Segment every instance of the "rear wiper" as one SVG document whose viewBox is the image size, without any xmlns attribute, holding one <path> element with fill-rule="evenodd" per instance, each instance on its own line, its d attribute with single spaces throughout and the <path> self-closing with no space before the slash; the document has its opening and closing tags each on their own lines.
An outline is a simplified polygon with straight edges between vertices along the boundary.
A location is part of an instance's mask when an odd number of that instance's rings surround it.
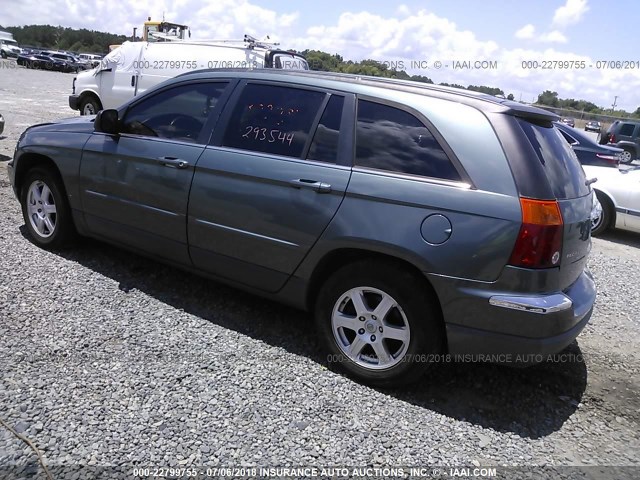
<svg viewBox="0 0 640 480">
<path fill-rule="evenodd" d="M 594 183 L 598 181 L 598 180 L 595 176 L 594 178 L 588 179 L 585 181 L 585 185 L 588 186 L 589 186 Z"/>
</svg>

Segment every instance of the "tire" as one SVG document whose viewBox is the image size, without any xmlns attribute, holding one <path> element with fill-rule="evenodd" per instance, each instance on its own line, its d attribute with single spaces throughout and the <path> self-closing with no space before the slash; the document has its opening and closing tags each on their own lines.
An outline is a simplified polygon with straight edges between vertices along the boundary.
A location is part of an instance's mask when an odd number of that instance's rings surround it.
<svg viewBox="0 0 640 480">
<path fill-rule="evenodd" d="M 2 59 L 6 59 L 7 57 L 7 55 L 5 51 L 0 51 L 0 57 L 1 55 Z"/>
<path fill-rule="evenodd" d="M 592 218 L 592 225 L 591 236 L 598 236 L 605 232 L 614 223 L 614 210 L 611 200 L 603 193 L 596 190 L 595 192 L 598 200 L 600 203 L 602 211 L 599 218 Z"/>
<path fill-rule="evenodd" d="M 102 107 L 99 101 L 93 97 L 87 94 L 81 101 L 79 107 L 81 115 L 94 115 L 103 108 Z"/>
<path fill-rule="evenodd" d="M 35 244 L 46 249 L 60 249 L 71 245 L 77 236 L 63 185 L 57 174 L 52 169 L 44 167 L 35 167 L 28 172 L 21 187 L 20 198 L 24 220 L 30 237 Z"/>
<path fill-rule="evenodd" d="M 363 260 L 344 266 L 332 275 L 321 288 L 315 305 L 315 318 L 318 334 L 328 353 L 327 359 L 330 367 L 343 372 L 362 383 L 379 387 L 397 387 L 414 381 L 424 373 L 429 360 L 433 360 L 433 355 L 443 351 L 444 331 L 441 312 L 437 300 L 423 279 L 390 261 L 380 260 Z M 386 312 L 382 315 L 374 315 L 381 304 Z M 363 300 L 359 307 L 355 307 L 358 298 Z"/>
<path fill-rule="evenodd" d="M 621 153 L 620 162 L 624 164 L 628 164 L 631 163 L 635 156 L 635 154 L 632 150 L 628 148 L 624 148 L 624 151 Z"/>
</svg>

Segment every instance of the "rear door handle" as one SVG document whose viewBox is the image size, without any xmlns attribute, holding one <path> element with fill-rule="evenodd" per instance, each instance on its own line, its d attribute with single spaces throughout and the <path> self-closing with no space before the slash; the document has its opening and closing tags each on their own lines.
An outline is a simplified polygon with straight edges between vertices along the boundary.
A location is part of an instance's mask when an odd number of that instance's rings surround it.
<svg viewBox="0 0 640 480">
<path fill-rule="evenodd" d="M 190 164 L 188 162 L 182 159 L 168 156 L 158 157 L 157 160 L 159 163 L 165 166 L 174 168 L 183 169 L 187 168 Z"/>
<path fill-rule="evenodd" d="M 294 179 L 289 182 L 290 186 L 297 188 L 304 188 L 311 189 L 319 193 L 331 193 L 331 186 L 330 184 L 314 180 L 306 179 Z"/>
</svg>

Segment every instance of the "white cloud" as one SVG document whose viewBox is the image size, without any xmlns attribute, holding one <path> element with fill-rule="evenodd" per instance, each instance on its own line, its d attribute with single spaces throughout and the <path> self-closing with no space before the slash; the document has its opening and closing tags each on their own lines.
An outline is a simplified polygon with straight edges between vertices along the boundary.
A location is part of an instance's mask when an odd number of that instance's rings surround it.
<svg viewBox="0 0 640 480">
<path fill-rule="evenodd" d="M 567 0 L 565 5 L 561 6 L 555 11 L 553 19 L 553 25 L 560 27 L 565 27 L 572 24 L 578 23 L 589 9 L 587 0 Z"/>
<path fill-rule="evenodd" d="M 567 43 L 567 38 L 559 30 L 553 30 L 555 31 L 548 32 L 541 35 L 538 38 L 539 41 L 545 43 Z"/>
<path fill-rule="evenodd" d="M 439 56 L 442 60 L 455 58 L 461 54 L 486 58 L 497 50 L 498 46 L 494 41 L 480 41 L 472 31 L 458 29 L 455 23 L 422 10 L 404 18 L 389 18 L 366 12 L 346 12 L 340 15 L 337 24 L 332 26 L 320 25 L 309 28 L 305 37 L 294 39 L 295 48 L 304 48 L 317 49 L 330 52 L 338 52 L 346 58 L 361 59 L 365 58 L 397 60 L 410 58 L 421 59 L 433 59 Z"/>
<path fill-rule="evenodd" d="M 521 39 L 530 39 L 534 37 L 535 31 L 535 27 L 531 24 L 527 24 L 520 29 L 515 33 L 515 37 Z"/>
</svg>

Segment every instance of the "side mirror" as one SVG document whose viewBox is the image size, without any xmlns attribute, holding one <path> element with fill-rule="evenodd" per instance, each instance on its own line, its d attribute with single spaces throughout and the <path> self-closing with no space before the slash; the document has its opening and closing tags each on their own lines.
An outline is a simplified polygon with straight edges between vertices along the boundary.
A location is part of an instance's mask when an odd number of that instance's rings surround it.
<svg viewBox="0 0 640 480">
<path fill-rule="evenodd" d="M 118 111 L 114 109 L 108 109 L 99 111 L 94 121 L 94 127 L 95 131 L 115 135 L 119 133 L 119 128 Z"/>
</svg>

